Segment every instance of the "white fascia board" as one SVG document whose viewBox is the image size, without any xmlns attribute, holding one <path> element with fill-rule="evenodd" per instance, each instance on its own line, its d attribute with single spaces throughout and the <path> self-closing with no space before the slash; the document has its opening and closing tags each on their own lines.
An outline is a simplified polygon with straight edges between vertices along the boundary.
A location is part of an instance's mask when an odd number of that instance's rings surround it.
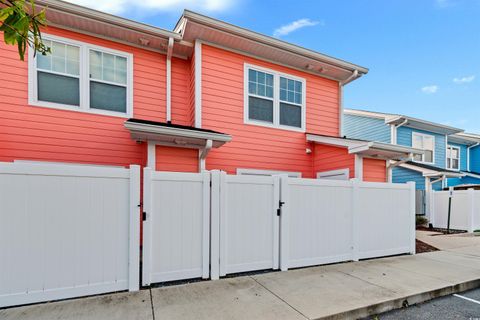
<svg viewBox="0 0 480 320">
<path fill-rule="evenodd" d="M 451 134 L 460 133 L 465 130 L 461 129 L 428 121 L 412 117 L 401 115 L 397 116 L 388 117 L 384 120 L 386 124 L 397 123 L 397 122 L 408 121 L 407 126 L 421 130 L 430 131 L 443 134 Z"/>
<path fill-rule="evenodd" d="M 410 170 L 422 173 L 422 176 L 426 177 L 430 177 L 445 176 L 448 178 L 455 177 L 462 177 L 466 175 L 464 173 L 460 173 L 446 172 L 440 170 L 438 171 L 420 167 L 409 164 L 400 164 L 399 166 Z"/>
<path fill-rule="evenodd" d="M 183 16 L 181 17 L 174 30 L 178 30 L 182 23 L 182 19 L 186 19 L 220 30 L 248 39 L 283 50 L 293 53 L 325 63 L 329 64 L 333 67 L 340 68 L 352 72 L 356 70 L 361 74 L 365 74 L 369 72 L 368 68 L 363 67 L 338 59 L 286 42 L 281 40 L 252 31 L 215 19 L 188 10 L 184 10 Z"/>
<path fill-rule="evenodd" d="M 369 111 L 364 110 L 350 109 L 344 109 L 344 112 L 345 114 L 354 115 L 367 117 L 381 119 L 383 120 L 390 116 L 395 116 L 393 115 L 387 114 Z"/>
<path fill-rule="evenodd" d="M 425 150 L 409 147 L 403 146 L 384 143 L 378 142 L 373 142 L 371 148 L 373 149 L 389 151 L 405 153 L 408 154 L 412 153 L 419 154 L 424 154 Z"/>
<path fill-rule="evenodd" d="M 232 140 L 232 138 L 230 135 L 217 133 L 204 132 L 179 128 L 171 127 L 166 127 L 158 126 L 147 124 L 135 123 L 131 123 L 125 122 L 124 125 L 128 130 L 133 131 L 163 135 L 175 136 L 189 138 L 193 138 L 209 140 L 215 141 L 228 142 Z"/>
</svg>

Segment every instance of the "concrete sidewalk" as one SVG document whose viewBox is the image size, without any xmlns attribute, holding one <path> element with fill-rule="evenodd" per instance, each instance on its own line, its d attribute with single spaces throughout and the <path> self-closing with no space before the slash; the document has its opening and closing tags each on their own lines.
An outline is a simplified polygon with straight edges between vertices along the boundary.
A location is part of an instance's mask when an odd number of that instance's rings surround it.
<svg viewBox="0 0 480 320">
<path fill-rule="evenodd" d="M 122 293 L 0 310 L 0 319 L 33 319 L 37 320 L 64 319 L 217 319 L 290 319 L 357 318 L 386 311 L 406 305 L 480 286 L 480 237 L 476 237 L 465 246 L 453 248 L 449 251 L 440 251 L 410 256 L 394 257 L 293 270 L 286 272 L 274 272 L 212 281 L 208 281 L 144 290 L 137 293 Z"/>
</svg>

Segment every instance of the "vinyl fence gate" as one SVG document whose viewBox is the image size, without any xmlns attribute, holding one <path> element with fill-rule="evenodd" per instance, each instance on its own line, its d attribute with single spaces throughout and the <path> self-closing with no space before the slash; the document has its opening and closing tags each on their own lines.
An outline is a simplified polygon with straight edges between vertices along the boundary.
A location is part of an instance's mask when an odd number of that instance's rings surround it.
<svg viewBox="0 0 480 320">
<path fill-rule="evenodd" d="M 129 168 L 43 163 L 15 162 L 11 163 L 0 163 L 0 307 L 10 306 L 124 290 L 139 290 L 139 274 L 140 170 L 138 165 Z"/>
</svg>

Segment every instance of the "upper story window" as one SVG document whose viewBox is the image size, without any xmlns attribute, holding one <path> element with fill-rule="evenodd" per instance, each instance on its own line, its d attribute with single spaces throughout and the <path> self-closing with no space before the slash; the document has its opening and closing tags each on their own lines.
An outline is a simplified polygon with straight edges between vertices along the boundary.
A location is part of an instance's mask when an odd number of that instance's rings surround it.
<svg viewBox="0 0 480 320">
<path fill-rule="evenodd" d="M 30 53 L 29 74 L 29 98 L 30 104 L 48 107 L 128 117 L 132 115 L 132 58 L 130 54 L 74 41 L 53 36 L 45 35 L 46 43 L 52 50 L 52 54 L 44 55 L 38 54 L 33 59 L 33 53 Z"/>
<path fill-rule="evenodd" d="M 435 140 L 435 136 L 413 132 L 412 135 L 412 147 L 415 148 L 424 150 L 426 152 L 423 154 L 414 154 L 414 160 L 416 161 L 430 163 L 434 163 Z"/>
<path fill-rule="evenodd" d="M 305 131 L 305 80 L 300 78 L 284 74 L 271 70 L 253 66 L 245 65 L 245 122 L 254 124 L 300 131 Z"/>
<path fill-rule="evenodd" d="M 449 145 L 447 148 L 447 169 L 458 170 L 460 170 L 460 148 L 458 147 Z"/>
</svg>

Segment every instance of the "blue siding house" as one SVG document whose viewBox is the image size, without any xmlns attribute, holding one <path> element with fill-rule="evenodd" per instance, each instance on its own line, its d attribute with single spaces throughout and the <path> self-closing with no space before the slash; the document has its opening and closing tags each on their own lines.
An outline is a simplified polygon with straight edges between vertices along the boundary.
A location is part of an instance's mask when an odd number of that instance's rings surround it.
<svg viewBox="0 0 480 320">
<path fill-rule="evenodd" d="M 403 115 L 368 111 L 362 110 L 344 109 L 343 129 L 344 135 L 348 138 L 366 139 L 411 147 L 416 149 L 423 150 L 423 153 L 413 154 L 409 161 L 392 161 L 388 168 L 390 182 L 401 183 L 411 181 L 416 182 L 416 188 L 427 192 L 431 190 L 439 190 L 448 186 L 453 186 L 469 184 L 480 184 L 480 135 L 467 134 L 461 129 Z"/>
</svg>

